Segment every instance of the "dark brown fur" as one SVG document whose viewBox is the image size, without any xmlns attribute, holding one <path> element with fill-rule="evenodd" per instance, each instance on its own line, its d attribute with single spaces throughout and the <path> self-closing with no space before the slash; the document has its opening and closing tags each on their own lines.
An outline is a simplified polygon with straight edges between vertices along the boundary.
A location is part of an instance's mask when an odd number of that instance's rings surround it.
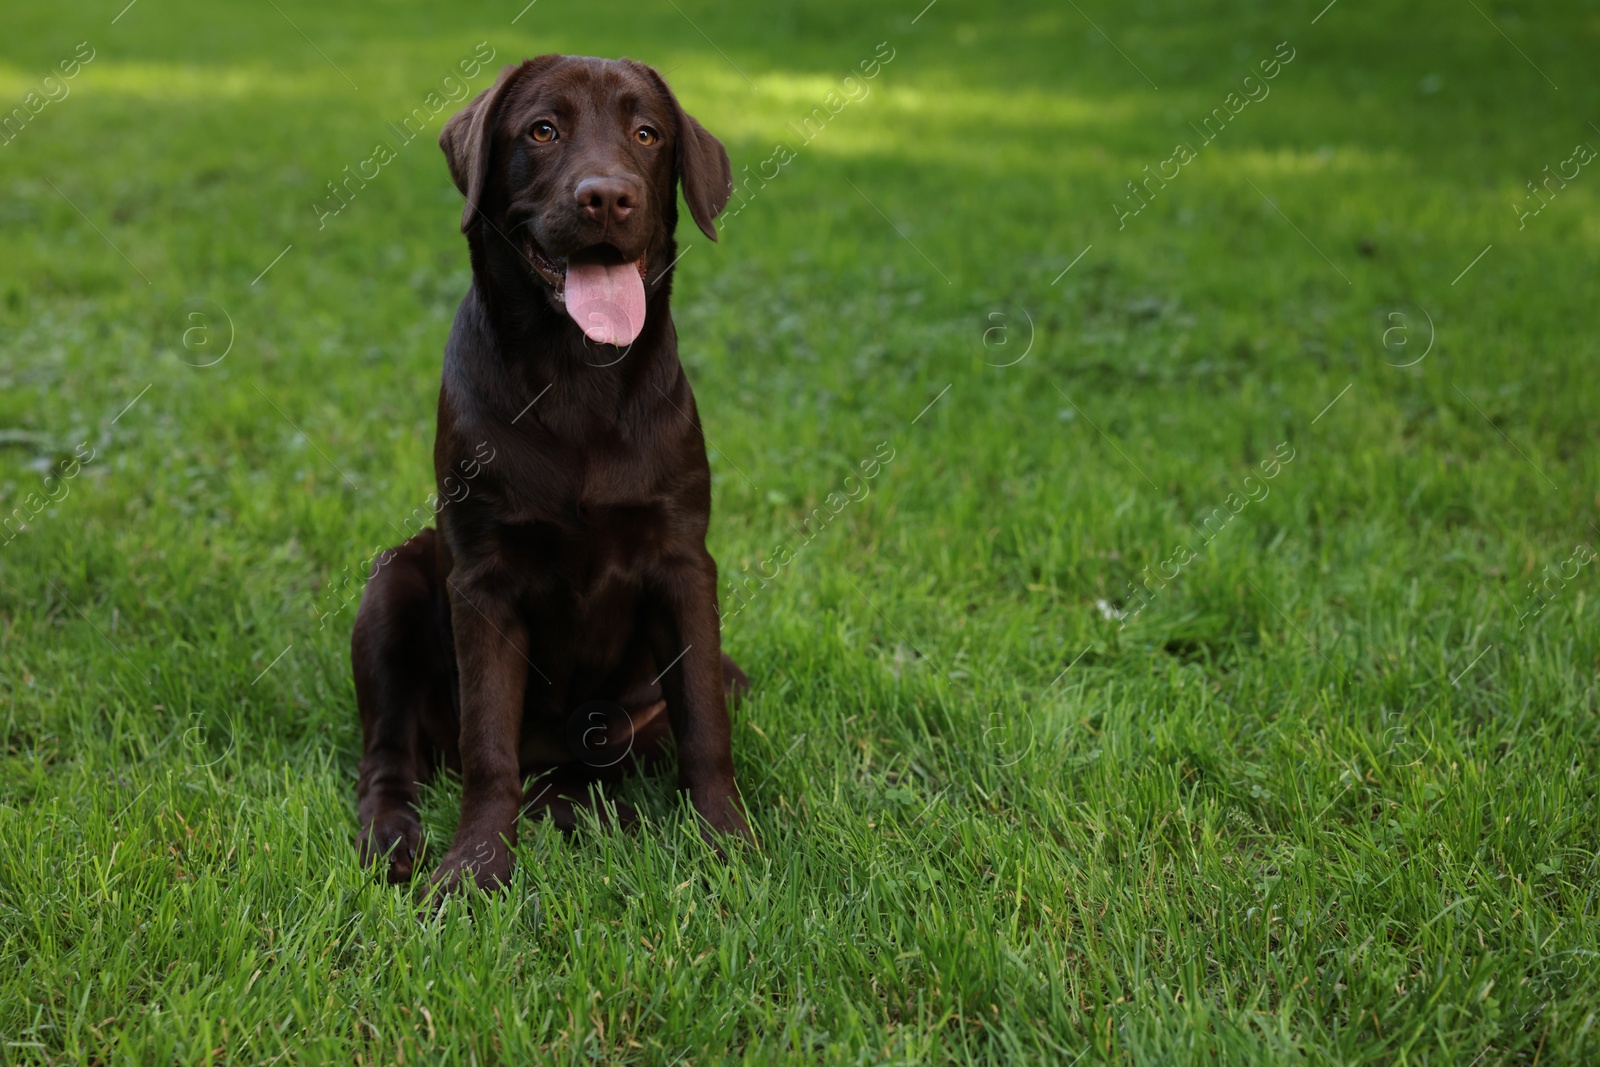
<svg viewBox="0 0 1600 1067">
<path fill-rule="evenodd" d="M 680 782 L 708 829 L 749 839 L 731 759 L 727 693 L 746 684 L 742 672 L 720 653 L 716 566 L 704 545 L 710 514 L 709 468 L 694 399 L 678 358 L 669 302 L 679 182 L 694 220 L 708 236 L 731 191 L 729 163 L 720 143 L 688 116 L 653 69 L 631 62 L 546 55 L 511 68 L 446 125 L 439 140 L 466 203 L 462 219 L 475 275 L 446 344 L 434 463 L 440 501 L 438 524 L 378 558 L 351 636 L 353 668 L 364 737 L 358 789 L 361 855 L 365 863 L 386 863 L 391 881 L 409 879 L 420 844 L 418 789 L 441 763 L 462 773 L 460 824 L 433 880 L 450 889 L 469 880 L 488 889 L 507 881 L 520 812 L 574 827 L 577 807 L 595 805 L 594 784 L 615 778 L 633 758 L 657 755 L 670 732 L 677 742 Z M 565 313 L 555 286 L 537 266 L 599 244 L 609 244 L 628 262 L 644 256 L 648 317 L 634 342 L 623 350 L 589 341 Z M 556 127 L 558 140 L 539 144 L 530 133 L 543 120 Z M 640 124 L 660 132 L 656 145 L 639 143 Z"/>
</svg>

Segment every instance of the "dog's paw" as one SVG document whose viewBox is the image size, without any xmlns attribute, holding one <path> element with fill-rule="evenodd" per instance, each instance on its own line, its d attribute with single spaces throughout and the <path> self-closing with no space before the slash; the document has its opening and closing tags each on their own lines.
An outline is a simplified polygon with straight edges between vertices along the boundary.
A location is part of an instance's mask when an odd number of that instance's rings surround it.
<svg viewBox="0 0 1600 1067">
<path fill-rule="evenodd" d="M 695 798 L 694 806 L 701 819 L 701 834 L 706 843 L 712 847 L 720 858 L 727 858 L 726 846 L 729 842 L 759 850 L 759 845 L 742 811 L 740 799 L 735 794 L 723 796 L 708 802 Z"/>
<path fill-rule="evenodd" d="M 422 831 L 420 823 L 415 814 L 407 809 L 390 809 L 379 813 L 363 826 L 358 836 L 358 848 L 362 866 L 369 867 L 384 863 L 387 867 L 387 880 L 393 884 L 406 883 L 412 878 L 415 862 L 421 845 Z"/>
<path fill-rule="evenodd" d="M 431 893 L 457 893 L 473 885 L 486 893 L 498 891 L 510 881 L 510 852 L 505 844 L 498 842 L 482 842 L 472 845 L 456 845 L 446 854 L 431 880 Z"/>
</svg>

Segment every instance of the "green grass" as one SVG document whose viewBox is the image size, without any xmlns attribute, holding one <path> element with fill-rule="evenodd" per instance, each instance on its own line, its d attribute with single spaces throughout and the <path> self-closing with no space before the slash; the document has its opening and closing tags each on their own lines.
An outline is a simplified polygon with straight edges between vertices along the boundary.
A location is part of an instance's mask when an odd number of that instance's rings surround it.
<svg viewBox="0 0 1600 1067">
<path fill-rule="evenodd" d="M 0 152 L 0 516 L 11 516 L 81 442 L 94 457 L 0 553 L 0 1056 L 21 1063 L 526 1062 L 1585 1063 L 1600 1057 L 1598 567 L 1566 562 L 1600 534 L 1594 291 L 1600 174 L 1587 166 L 1520 230 L 1514 202 L 1595 130 L 1600 16 L 1584 5 L 1337 4 L 1297 3 L 940 3 L 907 5 L 539 2 L 461 5 L 234 5 L 119 0 L 99 5 L 11 4 L 0 17 L 0 105 L 9 110 L 84 39 L 96 58 Z M 526 825 L 510 891 L 421 921 L 408 891 L 377 884 L 355 864 L 353 785 L 359 738 L 346 655 L 356 569 L 426 501 L 440 350 L 469 271 L 434 123 L 323 229 L 311 207 L 483 40 L 505 61 L 550 50 L 631 56 L 656 64 L 742 169 L 788 142 L 796 155 L 711 244 L 685 223 L 675 315 L 713 451 L 713 548 L 731 592 L 885 441 L 894 460 L 726 624 L 725 644 L 756 682 L 735 720 L 735 759 L 764 851 L 716 861 L 664 775 L 626 786 L 649 825 L 626 839 Z M 1208 146 L 1191 130 L 1285 40 L 1296 57 Z M 793 128 L 885 40 L 895 57 L 810 145 Z M 1182 140 L 1198 157 L 1119 231 L 1115 203 Z M 1285 441 L 1295 457 L 1217 532 L 1194 532 Z M 1183 545 L 1199 550 L 1125 627 L 1129 583 Z M 1544 567 L 1578 572 L 1538 616 L 1520 619 Z M 435 848 L 452 827 L 457 785 L 426 798 Z"/>
</svg>

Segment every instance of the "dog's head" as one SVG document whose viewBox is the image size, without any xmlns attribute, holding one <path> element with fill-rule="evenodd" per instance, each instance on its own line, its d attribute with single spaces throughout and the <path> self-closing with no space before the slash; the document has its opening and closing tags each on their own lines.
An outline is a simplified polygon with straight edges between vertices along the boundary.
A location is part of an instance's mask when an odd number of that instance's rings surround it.
<svg viewBox="0 0 1600 1067">
<path fill-rule="evenodd" d="M 681 183 L 686 203 L 703 233 L 716 241 L 713 220 L 731 197 L 731 168 L 722 144 L 683 110 L 659 73 L 637 62 L 548 55 L 504 68 L 497 81 L 447 122 L 439 138 L 454 182 L 466 198 L 460 227 L 487 245 L 497 242 L 516 250 L 552 305 L 565 312 L 592 341 L 629 345 L 644 325 L 647 283 L 656 287 L 665 275 L 677 213 L 675 188 Z"/>
</svg>

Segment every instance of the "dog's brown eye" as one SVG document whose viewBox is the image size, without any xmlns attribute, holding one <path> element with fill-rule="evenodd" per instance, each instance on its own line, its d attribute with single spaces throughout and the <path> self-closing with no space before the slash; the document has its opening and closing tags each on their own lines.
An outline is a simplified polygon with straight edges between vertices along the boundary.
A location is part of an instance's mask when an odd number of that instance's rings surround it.
<svg viewBox="0 0 1600 1067">
<path fill-rule="evenodd" d="M 641 145 L 648 146 L 656 144 L 659 139 L 659 134 L 652 128 L 648 126 L 641 126 L 636 133 L 636 138 Z"/>
<path fill-rule="evenodd" d="M 531 134 L 535 142 L 546 143 L 556 140 L 557 132 L 554 126 L 547 122 L 539 122 L 532 127 Z"/>
</svg>

